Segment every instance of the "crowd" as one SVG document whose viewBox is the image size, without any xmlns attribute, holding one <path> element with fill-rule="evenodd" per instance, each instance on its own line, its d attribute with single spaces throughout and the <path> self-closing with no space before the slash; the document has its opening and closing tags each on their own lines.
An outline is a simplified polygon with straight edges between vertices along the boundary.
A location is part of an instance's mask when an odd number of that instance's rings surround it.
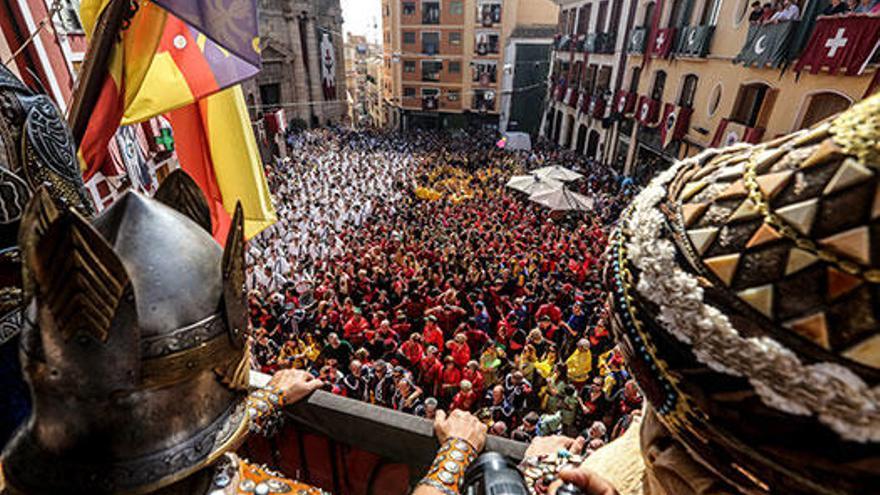
<svg viewBox="0 0 880 495">
<path fill-rule="evenodd" d="M 594 449 L 621 433 L 641 408 L 641 397 L 609 335 L 602 276 L 607 233 L 631 192 L 631 184 L 581 157 L 540 144 L 531 151 L 509 152 L 496 148 L 494 135 L 477 132 L 452 134 L 416 132 L 405 136 L 322 128 L 290 137 L 291 156 L 266 169 L 280 221 L 248 244 L 248 281 L 254 366 L 267 372 L 290 367 L 308 370 L 323 380 L 328 391 L 432 419 L 438 409 L 470 411 L 490 425 L 490 433 L 525 441 L 541 434 L 583 435 Z M 595 212 L 573 215 L 552 214 L 502 186 L 509 176 L 554 163 L 577 169 L 587 176 L 573 187 L 595 199 Z"/>
<path fill-rule="evenodd" d="M 795 21 L 800 20 L 801 12 L 796 0 L 777 0 L 776 1 L 763 3 L 756 1 L 751 4 L 751 11 L 749 15 L 749 22 L 753 24 L 769 24 L 788 21 Z M 829 4 L 821 11 L 821 15 L 828 16 L 836 16 L 860 14 L 880 14 L 880 0 L 830 0 Z"/>
</svg>

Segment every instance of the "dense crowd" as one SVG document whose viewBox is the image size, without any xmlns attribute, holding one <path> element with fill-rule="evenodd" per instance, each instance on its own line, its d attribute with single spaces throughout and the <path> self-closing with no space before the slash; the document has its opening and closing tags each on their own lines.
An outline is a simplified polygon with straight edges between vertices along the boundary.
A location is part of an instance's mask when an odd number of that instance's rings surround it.
<svg viewBox="0 0 880 495">
<path fill-rule="evenodd" d="M 530 151 L 507 151 L 496 148 L 494 135 L 477 132 L 452 134 L 422 133 L 398 135 L 325 129 L 305 132 L 289 138 L 291 156 L 266 169 L 280 221 L 249 243 L 247 274 L 255 367 L 267 372 L 290 367 L 306 369 L 323 379 L 329 391 L 431 419 L 438 409 L 471 411 L 490 425 L 492 433 L 521 440 L 559 432 L 584 436 L 595 449 L 622 432 L 642 406 L 639 391 L 625 369 L 608 330 L 602 274 L 607 234 L 631 192 L 630 183 L 581 157 L 540 144 Z M 594 212 L 561 215 L 545 210 L 502 185 L 512 175 L 554 163 L 578 170 L 587 177 L 571 186 L 595 200 Z M 439 191 L 427 199 L 417 190 Z"/>
</svg>

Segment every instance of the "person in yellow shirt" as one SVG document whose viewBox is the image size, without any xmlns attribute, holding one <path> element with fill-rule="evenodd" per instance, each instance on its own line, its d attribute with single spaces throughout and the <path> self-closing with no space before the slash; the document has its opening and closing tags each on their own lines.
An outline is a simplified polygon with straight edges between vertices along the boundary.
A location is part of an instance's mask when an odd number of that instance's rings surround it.
<svg viewBox="0 0 880 495">
<path fill-rule="evenodd" d="M 592 355 L 588 339 L 580 339 L 577 344 L 577 349 L 567 358 L 566 363 L 569 380 L 579 391 L 589 379 L 590 374 L 592 370 Z"/>
</svg>

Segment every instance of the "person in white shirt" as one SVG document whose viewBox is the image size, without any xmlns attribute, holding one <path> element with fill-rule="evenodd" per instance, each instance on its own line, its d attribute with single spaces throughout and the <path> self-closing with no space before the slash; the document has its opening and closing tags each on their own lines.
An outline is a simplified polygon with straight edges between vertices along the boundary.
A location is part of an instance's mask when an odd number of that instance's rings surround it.
<svg viewBox="0 0 880 495">
<path fill-rule="evenodd" d="M 792 0 L 785 0 L 782 9 L 773 14 L 768 23 L 776 23 L 790 21 L 798 21 L 800 13 L 798 5 Z"/>
</svg>

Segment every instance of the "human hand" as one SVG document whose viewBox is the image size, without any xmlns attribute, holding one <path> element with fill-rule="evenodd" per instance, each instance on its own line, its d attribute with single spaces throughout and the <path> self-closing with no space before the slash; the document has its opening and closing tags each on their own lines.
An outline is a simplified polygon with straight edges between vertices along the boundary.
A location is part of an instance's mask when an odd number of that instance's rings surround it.
<svg viewBox="0 0 880 495">
<path fill-rule="evenodd" d="M 525 457 L 536 457 L 556 454 L 563 449 L 568 450 L 571 454 L 576 455 L 580 454 L 586 444 L 586 439 L 579 437 L 575 439 L 568 437 L 557 435 L 544 437 L 536 437 L 529 446 L 525 453 Z"/>
<path fill-rule="evenodd" d="M 439 441 L 442 445 L 449 437 L 462 439 L 475 448 L 476 452 L 481 452 L 485 445 L 487 436 L 488 427 L 471 414 L 460 410 L 453 411 L 449 416 L 442 410 L 437 410 L 434 426 L 435 432 Z"/>
<path fill-rule="evenodd" d="M 283 404 L 288 405 L 298 402 L 310 394 L 324 385 L 323 381 L 315 377 L 306 371 L 293 369 L 287 369 L 279 371 L 273 375 L 268 385 L 271 388 L 278 391 L 282 396 L 283 400 Z"/>
<path fill-rule="evenodd" d="M 555 494 L 557 489 L 564 483 L 571 483 L 583 490 L 585 495 L 619 495 L 618 491 L 615 489 L 611 483 L 596 473 L 586 468 L 580 468 L 576 469 L 564 469 L 560 472 L 558 480 L 550 486 L 550 493 Z"/>
</svg>

